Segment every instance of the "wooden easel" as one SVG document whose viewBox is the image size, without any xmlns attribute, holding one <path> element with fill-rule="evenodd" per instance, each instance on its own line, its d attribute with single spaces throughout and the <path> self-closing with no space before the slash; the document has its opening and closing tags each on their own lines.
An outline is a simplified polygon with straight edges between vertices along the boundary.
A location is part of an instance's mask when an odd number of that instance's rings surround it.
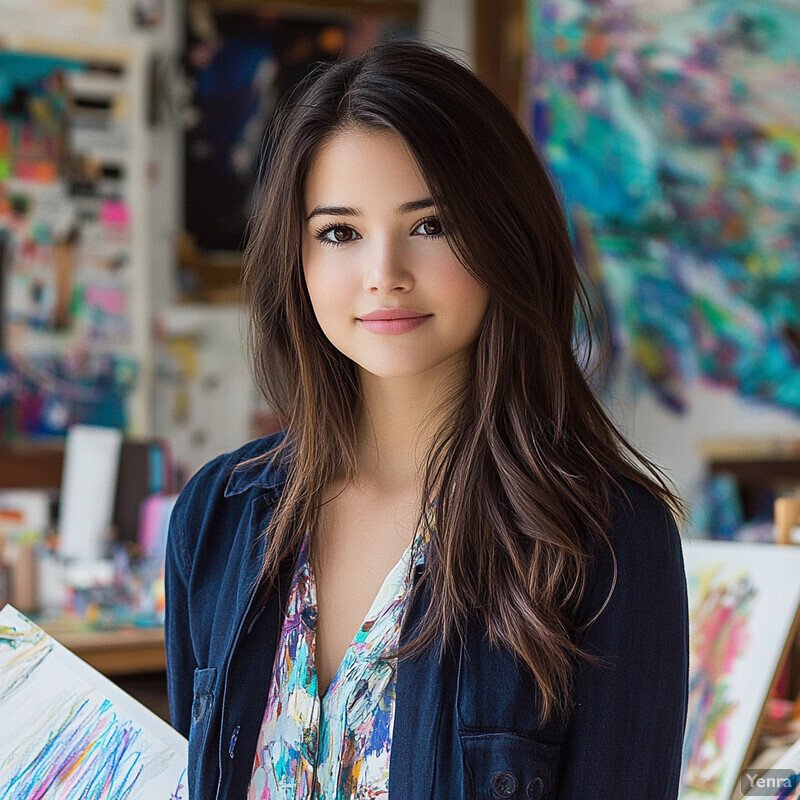
<svg viewBox="0 0 800 800">
<path fill-rule="evenodd" d="M 800 525 L 800 498 L 790 497 L 782 497 L 776 499 L 774 505 L 774 520 L 776 528 L 776 542 L 779 544 L 792 544 L 790 534 L 793 527 Z"/>
<path fill-rule="evenodd" d="M 776 498 L 774 505 L 774 520 L 776 532 L 776 543 L 783 545 L 795 545 L 800 544 L 800 540 L 793 540 L 791 534 L 792 529 L 800 525 L 800 496 Z M 796 636 L 791 642 L 789 654 L 789 685 L 788 689 L 790 696 L 800 698 L 800 636 Z"/>
</svg>

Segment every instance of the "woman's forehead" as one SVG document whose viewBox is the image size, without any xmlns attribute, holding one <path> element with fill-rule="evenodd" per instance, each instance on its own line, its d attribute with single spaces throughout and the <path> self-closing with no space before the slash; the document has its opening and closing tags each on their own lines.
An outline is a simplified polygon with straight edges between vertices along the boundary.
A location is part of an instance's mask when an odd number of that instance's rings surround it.
<svg viewBox="0 0 800 800">
<path fill-rule="evenodd" d="M 308 214 L 315 205 L 334 206 L 344 205 L 351 206 L 359 202 L 366 203 L 400 197 L 402 202 L 419 199 L 428 195 L 427 185 L 417 163 L 404 139 L 394 131 L 382 130 L 345 129 L 334 134 L 321 144 L 311 160 L 305 181 L 305 197 Z"/>
</svg>

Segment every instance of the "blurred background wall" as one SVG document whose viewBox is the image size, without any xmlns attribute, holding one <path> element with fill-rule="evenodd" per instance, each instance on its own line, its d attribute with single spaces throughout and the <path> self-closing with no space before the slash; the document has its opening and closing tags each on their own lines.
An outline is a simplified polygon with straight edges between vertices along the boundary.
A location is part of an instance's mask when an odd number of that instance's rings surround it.
<svg viewBox="0 0 800 800">
<path fill-rule="evenodd" d="M 532 0 L 286 0 L 256 3 L 245 0 L 99 0 L 93 3 L 0 0 L 0 250 L 3 308 L 0 348 L 0 415 L 7 452 L 47 448 L 57 460 L 70 424 L 119 426 L 131 437 L 161 436 L 171 445 L 176 486 L 212 456 L 274 428 L 277 422 L 251 386 L 238 295 L 239 262 L 266 125 L 275 104 L 315 60 L 351 54 L 386 36 L 413 36 L 443 46 L 473 67 L 515 110 L 545 158 L 564 199 L 579 257 L 609 318 L 611 371 L 600 391 L 614 417 L 636 445 L 666 469 L 693 509 L 695 535 L 728 536 L 748 522 L 769 522 L 772 498 L 800 483 L 800 419 L 797 129 L 798 12 L 779 0 L 763 4 L 671 1 L 652 4 Z"/>
</svg>

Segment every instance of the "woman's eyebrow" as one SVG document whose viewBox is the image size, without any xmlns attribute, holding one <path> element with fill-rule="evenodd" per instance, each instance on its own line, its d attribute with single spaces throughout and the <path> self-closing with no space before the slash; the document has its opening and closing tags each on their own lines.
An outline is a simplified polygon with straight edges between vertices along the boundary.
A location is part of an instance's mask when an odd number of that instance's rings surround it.
<svg viewBox="0 0 800 800">
<path fill-rule="evenodd" d="M 315 216 L 359 216 L 363 215 L 363 211 L 357 208 L 342 206 L 318 206 L 307 216 L 307 223 Z M 419 200 L 411 201 L 401 204 L 396 210 L 396 214 L 405 214 L 433 207 L 435 202 L 430 198 L 424 198 Z"/>
</svg>

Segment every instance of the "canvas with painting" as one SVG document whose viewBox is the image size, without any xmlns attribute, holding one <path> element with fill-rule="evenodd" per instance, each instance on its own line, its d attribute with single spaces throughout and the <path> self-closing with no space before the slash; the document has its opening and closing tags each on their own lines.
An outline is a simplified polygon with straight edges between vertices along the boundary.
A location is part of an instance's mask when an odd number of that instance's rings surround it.
<svg viewBox="0 0 800 800">
<path fill-rule="evenodd" d="M 690 615 L 690 643 L 689 706 L 684 748 L 680 799 L 685 800 L 716 800 L 730 797 L 752 752 L 766 700 L 796 623 L 800 601 L 800 549 L 767 544 L 690 540 L 684 544 Z"/>
<path fill-rule="evenodd" d="M 653 3 L 627 0 L 528 0 L 533 47 L 528 125 L 563 189 L 568 214 L 588 220 L 581 235 L 585 260 L 594 259 L 619 365 L 636 385 L 648 385 L 662 403 L 677 411 L 689 408 L 690 386 L 699 378 L 777 406 L 800 411 L 800 371 L 796 368 L 800 334 L 800 239 L 797 235 L 800 182 L 797 142 L 800 129 L 800 4 L 791 0 L 672 0 Z"/>
<path fill-rule="evenodd" d="M 187 743 L 176 731 L 74 655 L 9 605 L 0 610 L 0 719 L 14 719 L 14 725 L 0 725 L 0 795 L 6 800 L 31 800 L 43 797 L 59 800 L 114 798 L 133 800 L 188 800 L 186 775 Z"/>
</svg>

